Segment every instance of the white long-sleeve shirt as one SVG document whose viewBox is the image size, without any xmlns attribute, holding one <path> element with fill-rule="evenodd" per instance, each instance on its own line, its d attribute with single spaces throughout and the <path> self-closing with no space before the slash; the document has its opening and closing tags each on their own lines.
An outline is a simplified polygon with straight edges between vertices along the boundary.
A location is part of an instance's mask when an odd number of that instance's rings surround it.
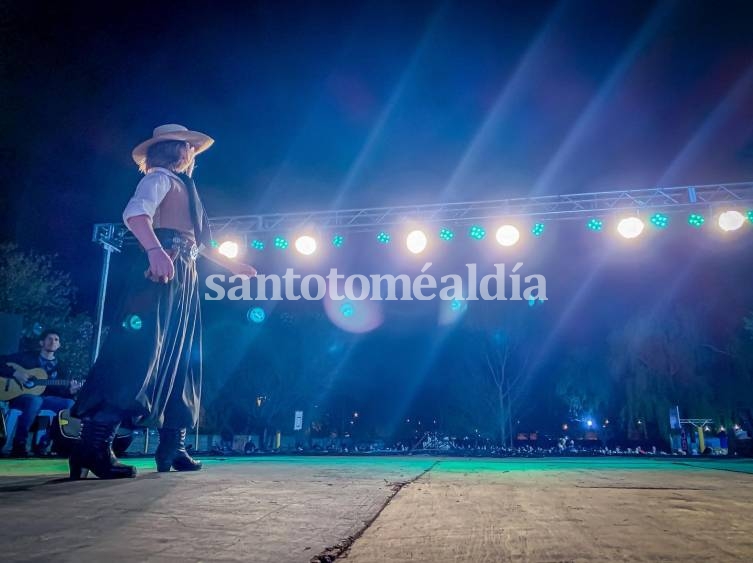
<svg viewBox="0 0 753 563">
<path fill-rule="evenodd" d="M 142 178 L 122 214 L 124 223 L 128 226 L 128 218 L 145 215 L 151 219 L 153 228 L 172 228 L 186 233 L 193 236 L 193 226 L 191 218 L 188 194 L 185 186 L 178 176 L 165 168 L 153 168 Z"/>
</svg>

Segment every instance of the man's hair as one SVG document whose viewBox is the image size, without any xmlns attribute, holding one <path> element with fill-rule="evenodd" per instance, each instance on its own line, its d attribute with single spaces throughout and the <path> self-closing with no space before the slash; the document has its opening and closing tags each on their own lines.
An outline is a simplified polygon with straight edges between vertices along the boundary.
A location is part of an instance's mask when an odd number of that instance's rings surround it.
<svg viewBox="0 0 753 563">
<path fill-rule="evenodd" d="M 39 336 L 40 341 L 44 341 L 48 336 L 53 335 L 57 335 L 59 339 L 60 338 L 60 334 L 58 330 L 54 329 L 47 329 L 41 333 L 40 338 Z"/>
<path fill-rule="evenodd" d="M 148 172 L 151 168 L 158 167 L 165 168 L 171 171 L 176 172 L 183 169 L 188 164 L 189 154 L 188 150 L 189 144 L 184 141 L 163 141 L 148 147 L 146 157 L 140 167 L 140 171 L 144 173 Z"/>
</svg>

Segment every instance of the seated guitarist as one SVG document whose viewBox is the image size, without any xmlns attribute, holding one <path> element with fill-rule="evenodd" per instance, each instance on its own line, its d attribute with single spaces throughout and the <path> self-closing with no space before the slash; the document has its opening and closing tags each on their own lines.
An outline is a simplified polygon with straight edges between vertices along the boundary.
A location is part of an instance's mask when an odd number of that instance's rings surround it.
<svg viewBox="0 0 753 563">
<path fill-rule="evenodd" d="M 11 456 L 16 457 L 27 457 L 27 441 L 30 428 L 39 413 L 43 409 L 58 412 L 73 407 L 74 397 L 82 385 L 73 381 L 69 386 L 47 386 L 41 395 L 24 394 L 10 401 L 10 408 L 21 411 L 16 427 Z M 28 376 L 23 372 L 14 370 L 6 364 L 11 361 L 26 369 L 41 368 L 46 371 L 50 379 L 66 379 L 66 375 L 63 367 L 59 365 L 55 353 L 61 346 L 59 334 L 54 330 L 45 330 L 40 337 L 41 350 L 37 352 L 24 352 L 0 357 L 0 377 L 13 377 L 22 386 L 27 382 Z"/>
</svg>

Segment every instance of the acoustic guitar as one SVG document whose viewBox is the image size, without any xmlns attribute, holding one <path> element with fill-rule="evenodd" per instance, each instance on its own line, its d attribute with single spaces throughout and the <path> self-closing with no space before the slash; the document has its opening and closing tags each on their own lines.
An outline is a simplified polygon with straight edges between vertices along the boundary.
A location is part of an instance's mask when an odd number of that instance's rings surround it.
<svg viewBox="0 0 753 563">
<path fill-rule="evenodd" d="M 16 371 L 24 372 L 30 379 L 22 386 L 13 377 L 5 378 L 0 377 L 0 401 L 9 401 L 24 394 L 37 395 L 41 395 L 47 386 L 62 386 L 67 387 L 77 380 L 50 379 L 46 371 L 41 368 L 26 369 L 19 365 L 12 362 L 6 364 Z"/>
</svg>

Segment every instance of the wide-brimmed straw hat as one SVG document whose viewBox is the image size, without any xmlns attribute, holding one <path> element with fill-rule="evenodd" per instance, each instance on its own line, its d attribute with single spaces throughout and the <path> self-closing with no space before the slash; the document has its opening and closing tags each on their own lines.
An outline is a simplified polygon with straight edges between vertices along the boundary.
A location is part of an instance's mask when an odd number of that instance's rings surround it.
<svg viewBox="0 0 753 563">
<path fill-rule="evenodd" d="M 184 126 L 176 124 L 167 124 L 154 128 L 152 138 L 141 143 L 132 150 L 132 159 L 140 166 L 145 160 L 148 148 L 157 143 L 165 141 L 185 141 L 191 144 L 195 150 L 196 155 L 206 150 L 214 143 L 214 139 L 203 133 L 189 130 Z"/>
</svg>

